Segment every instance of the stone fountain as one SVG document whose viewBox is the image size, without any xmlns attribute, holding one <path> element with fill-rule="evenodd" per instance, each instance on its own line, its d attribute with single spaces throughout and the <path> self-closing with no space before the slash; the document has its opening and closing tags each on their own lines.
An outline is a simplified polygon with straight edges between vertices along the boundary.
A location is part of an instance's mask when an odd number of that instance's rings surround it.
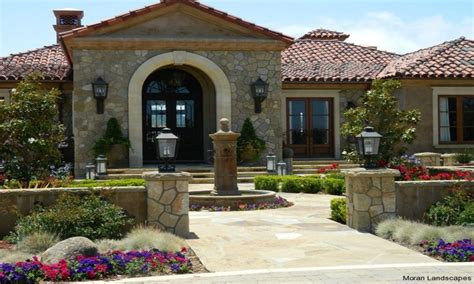
<svg viewBox="0 0 474 284">
<path fill-rule="evenodd" d="M 248 204 L 264 202 L 273 202 L 275 198 L 275 192 L 258 190 L 238 190 L 237 157 L 237 140 L 241 134 L 230 131 L 229 119 L 224 118 L 220 120 L 220 130 L 213 134 L 208 135 L 213 140 L 214 154 L 214 189 L 211 191 L 196 191 L 190 193 L 190 204 L 201 206 L 222 206 L 236 208 L 241 204 L 247 203 Z"/>
</svg>

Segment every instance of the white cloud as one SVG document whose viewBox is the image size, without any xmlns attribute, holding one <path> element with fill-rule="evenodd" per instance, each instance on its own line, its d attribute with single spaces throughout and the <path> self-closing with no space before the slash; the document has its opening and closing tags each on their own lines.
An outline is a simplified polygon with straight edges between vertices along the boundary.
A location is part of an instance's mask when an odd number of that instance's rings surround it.
<svg viewBox="0 0 474 284">
<path fill-rule="evenodd" d="M 450 21 L 441 15 L 434 15 L 427 17 L 408 19 L 404 19 L 388 11 L 379 11 L 377 12 L 372 12 L 349 19 L 348 18 L 338 19 L 327 17 L 320 17 L 315 20 L 315 26 L 304 25 L 276 26 L 275 29 L 294 37 L 299 37 L 307 32 L 316 28 L 321 27 L 350 34 L 348 41 L 358 44 L 370 46 L 376 46 L 380 49 L 400 53 L 404 53 L 413 51 L 434 45 L 463 36 L 470 38 L 474 38 L 474 17 L 468 17 L 459 19 L 455 22 Z"/>
</svg>

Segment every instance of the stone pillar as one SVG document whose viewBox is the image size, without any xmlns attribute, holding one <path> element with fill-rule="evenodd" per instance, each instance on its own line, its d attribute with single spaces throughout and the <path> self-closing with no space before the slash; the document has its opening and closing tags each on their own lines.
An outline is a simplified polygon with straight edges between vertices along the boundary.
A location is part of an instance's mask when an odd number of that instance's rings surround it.
<svg viewBox="0 0 474 284">
<path fill-rule="evenodd" d="M 147 172 L 142 175 L 145 180 L 147 193 L 147 218 L 148 224 L 156 226 L 161 229 L 175 234 L 182 237 L 187 237 L 189 233 L 189 197 L 188 186 L 189 182 L 192 178 L 189 173 L 169 173 Z"/>
<path fill-rule="evenodd" d="M 419 160 L 420 160 L 422 166 L 441 166 L 441 154 L 437 153 L 428 152 L 424 152 L 422 153 L 418 153 L 414 154 L 415 157 Z"/>
<path fill-rule="evenodd" d="M 347 222 L 348 226 L 362 232 L 374 232 L 376 224 L 386 219 L 395 217 L 396 211 L 396 200 L 395 183 L 394 178 L 400 175 L 399 171 L 391 169 L 381 169 L 369 170 L 361 168 L 342 171 L 345 177 L 347 204 Z"/>
<path fill-rule="evenodd" d="M 232 196 L 241 195 L 238 189 L 237 180 L 237 140 L 240 134 L 232 132 L 229 127 L 229 120 L 225 118 L 220 120 L 220 129 L 218 132 L 209 135 L 213 141 L 214 153 L 214 176 L 215 184 L 214 189 L 211 193 L 212 195 L 225 196 Z"/>
<path fill-rule="evenodd" d="M 458 155 L 456 154 L 451 153 L 441 154 L 441 158 L 443 162 L 443 166 L 454 166 L 454 165 L 457 161 L 456 156 Z"/>
</svg>

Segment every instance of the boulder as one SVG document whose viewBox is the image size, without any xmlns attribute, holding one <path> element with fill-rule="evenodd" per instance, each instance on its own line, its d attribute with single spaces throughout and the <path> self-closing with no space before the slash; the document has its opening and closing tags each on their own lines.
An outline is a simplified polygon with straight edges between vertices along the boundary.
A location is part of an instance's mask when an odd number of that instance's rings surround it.
<svg viewBox="0 0 474 284">
<path fill-rule="evenodd" d="M 98 248 L 96 244 L 89 239 L 84 237 L 73 237 L 62 241 L 56 244 L 48 249 L 40 255 L 42 262 L 49 263 L 54 263 L 58 262 L 62 259 L 71 260 L 75 259 L 78 255 L 83 255 L 88 257 L 98 255 Z"/>
</svg>

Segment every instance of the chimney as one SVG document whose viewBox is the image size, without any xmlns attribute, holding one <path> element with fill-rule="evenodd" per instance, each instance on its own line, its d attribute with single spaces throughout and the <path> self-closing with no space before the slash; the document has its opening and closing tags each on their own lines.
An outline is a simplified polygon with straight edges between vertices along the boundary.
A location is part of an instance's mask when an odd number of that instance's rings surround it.
<svg viewBox="0 0 474 284">
<path fill-rule="evenodd" d="M 72 9 L 67 8 L 67 9 L 52 10 L 56 18 L 56 24 L 53 26 L 56 32 L 57 36 L 57 41 L 59 44 L 59 34 L 79 27 L 82 27 L 81 20 L 83 18 L 84 14 L 82 10 Z"/>
</svg>

